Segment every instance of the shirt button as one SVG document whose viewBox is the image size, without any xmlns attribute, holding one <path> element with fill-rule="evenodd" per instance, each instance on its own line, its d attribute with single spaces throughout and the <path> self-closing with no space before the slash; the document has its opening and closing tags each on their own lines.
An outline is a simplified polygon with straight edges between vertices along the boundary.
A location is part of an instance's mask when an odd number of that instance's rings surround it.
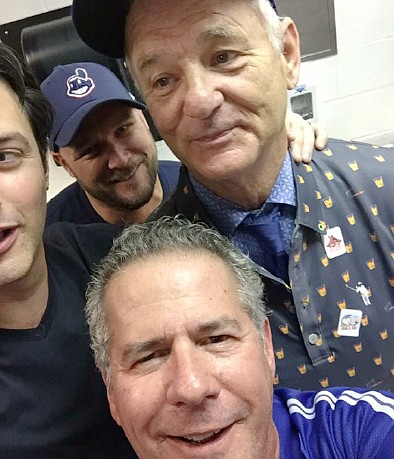
<svg viewBox="0 0 394 459">
<path fill-rule="evenodd" d="M 318 335 L 314 333 L 313 333 L 309 335 L 308 340 L 311 345 L 315 345 L 317 343 L 318 339 Z"/>
</svg>

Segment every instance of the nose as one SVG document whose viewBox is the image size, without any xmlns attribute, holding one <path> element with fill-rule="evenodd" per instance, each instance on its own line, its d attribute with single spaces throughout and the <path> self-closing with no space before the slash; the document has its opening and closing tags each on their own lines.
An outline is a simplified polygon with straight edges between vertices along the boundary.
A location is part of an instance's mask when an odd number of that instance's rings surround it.
<svg viewBox="0 0 394 459">
<path fill-rule="evenodd" d="M 205 119 L 209 117 L 223 102 L 224 98 L 222 92 L 217 87 L 215 83 L 216 79 L 214 74 L 208 70 L 203 68 L 194 69 L 186 79 L 186 91 L 184 99 L 183 109 L 184 115 L 192 118 Z"/>
<path fill-rule="evenodd" d="M 170 358 L 167 385 L 167 396 L 169 404 L 177 406 L 186 405 L 198 406 L 207 398 L 215 398 L 219 395 L 220 389 L 219 383 L 215 375 L 215 371 L 210 359 L 214 357 L 208 355 L 205 351 L 196 349 L 192 351 L 184 349 L 178 349 Z"/>
<path fill-rule="evenodd" d="M 126 167 L 130 159 L 131 153 L 125 146 L 118 143 L 113 143 L 108 148 L 108 169 L 120 169 Z"/>
</svg>

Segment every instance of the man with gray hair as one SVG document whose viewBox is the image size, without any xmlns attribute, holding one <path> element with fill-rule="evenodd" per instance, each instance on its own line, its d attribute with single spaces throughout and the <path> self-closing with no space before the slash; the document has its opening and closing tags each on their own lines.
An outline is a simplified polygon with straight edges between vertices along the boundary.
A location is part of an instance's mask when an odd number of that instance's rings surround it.
<svg viewBox="0 0 394 459">
<path fill-rule="evenodd" d="M 300 67 L 299 37 L 296 26 L 289 17 L 279 19 L 268 0 L 135 0 L 115 3 L 109 0 L 74 0 L 73 13 L 76 26 L 83 39 L 96 50 L 125 56 L 128 66 L 161 135 L 183 164 L 176 192 L 159 209 L 155 216 L 183 214 L 192 221 L 202 220 L 226 236 L 255 262 L 265 280 L 267 305 L 275 350 L 277 374 L 275 385 L 306 390 L 337 386 L 374 387 L 394 391 L 394 357 L 392 339 L 394 332 L 394 209 L 392 202 L 394 183 L 391 176 L 394 169 L 394 150 L 358 143 L 332 140 L 322 152 L 315 151 L 311 165 L 296 165 L 288 154 L 285 124 L 287 89 L 293 89 L 298 82 Z M 348 286 L 359 284 L 366 286 L 368 302 Z"/>
<path fill-rule="evenodd" d="M 243 459 L 351 458 L 366 459 L 391 457 L 394 440 L 394 400 L 392 394 L 358 389 L 337 388 L 318 392 L 301 392 L 291 389 L 273 389 L 275 368 L 270 329 L 264 310 L 262 282 L 252 262 L 225 238 L 207 227 L 176 218 L 164 217 L 156 222 L 134 225 L 125 229 L 101 264 L 88 290 L 86 312 L 96 361 L 105 381 L 112 415 L 124 431 L 140 459 L 220 458 Z"/>
</svg>

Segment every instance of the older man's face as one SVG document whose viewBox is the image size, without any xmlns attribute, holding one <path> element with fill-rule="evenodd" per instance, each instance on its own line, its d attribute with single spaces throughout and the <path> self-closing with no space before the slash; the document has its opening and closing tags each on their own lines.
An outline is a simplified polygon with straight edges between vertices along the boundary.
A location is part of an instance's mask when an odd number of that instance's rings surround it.
<svg viewBox="0 0 394 459">
<path fill-rule="evenodd" d="M 284 129 L 285 111 L 287 103 L 286 89 L 294 84 L 292 72 L 285 57 L 275 50 L 269 41 L 259 13 L 252 7 L 251 2 L 243 0 L 135 0 L 126 22 L 126 50 L 129 66 L 141 90 L 150 112 L 162 136 L 182 162 L 187 165 L 192 174 L 208 187 L 213 182 L 233 180 L 237 181 L 263 164 L 271 165 L 273 159 L 263 158 L 268 150 L 285 151 L 287 143 Z"/>
<path fill-rule="evenodd" d="M 122 268 L 111 281 L 104 297 L 104 303 L 112 334 L 110 349 L 111 388 L 107 389 L 113 417 L 124 430 L 140 459 L 215 458 L 247 459 L 278 458 L 278 440 L 272 417 L 272 384 L 274 360 L 268 323 L 264 324 L 265 336 L 263 343 L 259 332 L 240 304 L 233 275 L 223 261 L 213 255 L 205 253 L 184 254 L 170 253 L 154 256 Z"/>
</svg>

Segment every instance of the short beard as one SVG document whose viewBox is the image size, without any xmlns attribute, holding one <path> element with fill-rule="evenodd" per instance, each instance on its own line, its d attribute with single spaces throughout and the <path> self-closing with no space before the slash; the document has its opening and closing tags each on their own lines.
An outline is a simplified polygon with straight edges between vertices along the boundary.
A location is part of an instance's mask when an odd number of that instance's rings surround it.
<svg viewBox="0 0 394 459">
<path fill-rule="evenodd" d="M 90 187 L 86 187 L 81 184 L 82 188 L 95 199 L 102 202 L 110 208 L 122 212 L 126 212 L 138 209 L 150 201 L 157 178 L 158 168 L 158 162 L 156 158 L 150 161 L 145 157 L 141 162 L 138 167 L 143 167 L 145 164 L 147 171 L 147 180 L 139 190 L 134 192 L 135 196 L 131 200 L 120 196 L 112 189 L 117 181 L 106 180 L 106 186 L 101 183 L 105 180 L 100 180 L 98 185 Z M 126 177 L 130 172 L 126 171 L 121 176 Z M 116 176 L 121 180 L 120 173 Z"/>
</svg>

